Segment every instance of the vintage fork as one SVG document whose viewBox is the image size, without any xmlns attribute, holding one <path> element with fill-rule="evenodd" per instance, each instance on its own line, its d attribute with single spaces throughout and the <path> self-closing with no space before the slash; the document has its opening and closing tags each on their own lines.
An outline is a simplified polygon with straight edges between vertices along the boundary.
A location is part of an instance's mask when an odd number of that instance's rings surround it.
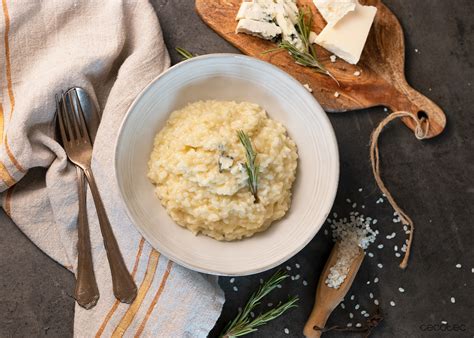
<svg viewBox="0 0 474 338">
<path fill-rule="evenodd" d="M 75 298 L 78 304 L 86 309 L 91 309 L 96 305 L 100 296 L 93 267 L 93 262 L 91 250 L 90 235 L 86 209 L 85 179 L 82 169 L 75 165 L 78 181 L 78 195 L 79 201 L 78 226 L 78 240 L 77 244 L 78 258 L 77 273 L 75 289 Z M 60 98 L 56 94 L 56 111 L 58 115 L 62 107 L 62 100 L 66 100 L 66 95 L 62 94 L 61 93 Z"/>
<path fill-rule="evenodd" d="M 75 164 L 83 170 L 90 187 L 92 195 L 96 208 L 100 226 L 112 276 L 113 290 L 115 297 L 120 301 L 124 303 L 130 303 L 135 299 L 137 292 L 137 288 L 125 264 L 102 202 L 91 168 L 92 146 L 85 122 L 84 115 L 80 106 L 76 106 L 72 104 L 67 105 L 66 100 L 62 100 L 62 109 L 59 109 L 58 114 L 59 127 L 64 147 L 67 155 L 71 162 Z"/>
</svg>

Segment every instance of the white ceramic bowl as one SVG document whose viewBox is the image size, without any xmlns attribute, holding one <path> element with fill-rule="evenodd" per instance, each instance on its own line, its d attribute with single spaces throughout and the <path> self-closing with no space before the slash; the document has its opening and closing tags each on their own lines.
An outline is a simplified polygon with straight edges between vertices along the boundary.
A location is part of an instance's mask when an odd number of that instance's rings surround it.
<svg viewBox="0 0 474 338">
<path fill-rule="evenodd" d="M 296 80 L 275 66 L 251 57 L 231 54 L 214 54 L 194 58 L 176 65 L 159 76 L 146 87 L 130 107 L 122 124 L 115 151 L 115 169 L 119 188 L 130 218 L 148 242 L 165 256 L 178 263 L 193 270 L 218 275 L 245 275 L 257 273 L 279 265 L 300 251 L 315 235 L 321 227 L 333 205 L 339 178 L 339 161 L 337 144 L 333 129 L 325 112 L 309 92 Z M 297 176 L 293 189 L 292 205 L 285 218 L 276 222 L 266 231 L 247 239 L 231 242 L 220 242 L 202 235 L 196 236 L 173 222 L 154 193 L 154 187 L 147 177 L 147 164 L 152 149 L 154 136 L 164 125 L 170 113 L 192 102 L 206 99 L 245 101 L 253 102 L 263 106 L 271 117 L 283 123 L 298 147 L 299 158 Z"/>
</svg>

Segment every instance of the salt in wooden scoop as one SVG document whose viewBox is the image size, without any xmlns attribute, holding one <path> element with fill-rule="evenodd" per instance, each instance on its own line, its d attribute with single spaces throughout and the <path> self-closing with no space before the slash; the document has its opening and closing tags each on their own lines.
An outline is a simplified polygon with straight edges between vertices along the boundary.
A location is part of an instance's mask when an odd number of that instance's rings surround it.
<svg viewBox="0 0 474 338">
<path fill-rule="evenodd" d="M 331 267 L 335 266 L 340 251 L 345 249 L 338 240 L 334 246 L 327 262 L 320 277 L 317 288 L 314 307 L 310 315 L 304 328 L 304 335 L 308 338 L 317 338 L 321 336 L 322 332 L 319 330 L 315 329 L 316 326 L 321 329 L 325 327 L 327 320 L 332 312 L 344 298 L 351 286 L 365 256 L 365 251 L 361 248 L 359 248 L 359 252 L 352 260 L 349 270 L 343 283 L 337 289 L 330 287 L 326 284 L 326 280 L 330 272 Z"/>
</svg>

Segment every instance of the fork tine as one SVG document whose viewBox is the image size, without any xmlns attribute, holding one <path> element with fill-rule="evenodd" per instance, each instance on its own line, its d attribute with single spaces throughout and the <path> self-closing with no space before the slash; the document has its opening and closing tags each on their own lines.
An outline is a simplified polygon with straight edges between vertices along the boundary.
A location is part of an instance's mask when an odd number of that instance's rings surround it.
<svg viewBox="0 0 474 338">
<path fill-rule="evenodd" d="M 66 93 L 68 106 L 69 108 L 68 110 L 70 121 L 72 121 L 72 127 L 74 128 L 75 136 L 76 134 L 76 139 L 80 139 L 82 135 L 79 125 L 76 106 L 70 91 Z"/>
<path fill-rule="evenodd" d="M 74 93 L 77 111 L 77 117 L 79 121 L 79 126 L 84 139 L 90 144 L 91 144 L 89 133 L 87 127 L 85 120 L 84 113 L 76 90 L 74 88 Z"/>
<path fill-rule="evenodd" d="M 60 101 L 57 94 L 55 95 L 56 103 L 56 111 L 58 119 L 60 132 L 63 145 L 67 143 L 68 141 L 68 137 L 67 133 L 65 129 L 63 118 L 64 117 L 63 110 L 62 112 Z"/>
<path fill-rule="evenodd" d="M 65 129 L 67 130 L 69 137 L 69 141 L 71 142 L 76 139 L 76 136 L 73 129 L 71 122 L 71 116 L 70 118 L 71 113 L 67 106 L 66 99 L 67 99 L 65 93 L 64 95 L 63 93 L 61 103 L 62 101 L 62 113 L 64 121 Z"/>
</svg>

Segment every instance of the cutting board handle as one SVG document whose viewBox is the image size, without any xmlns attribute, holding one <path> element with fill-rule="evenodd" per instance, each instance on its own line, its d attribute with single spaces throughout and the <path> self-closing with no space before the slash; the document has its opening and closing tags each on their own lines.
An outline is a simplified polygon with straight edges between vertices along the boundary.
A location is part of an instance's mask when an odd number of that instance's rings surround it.
<svg viewBox="0 0 474 338">
<path fill-rule="evenodd" d="M 398 84 L 398 88 L 391 93 L 391 95 L 386 95 L 387 100 L 384 104 L 393 111 L 407 111 L 413 113 L 418 119 L 425 118 L 429 120 L 429 128 L 427 138 L 431 138 L 441 134 L 446 125 L 446 117 L 444 112 L 438 105 L 422 94 L 414 89 L 405 81 Z M 410 118 L 404 118 L 403 121 L 407 126 L 413 130 L 415 130 L 416 126 L 415 122 Z"/>
</svg>

